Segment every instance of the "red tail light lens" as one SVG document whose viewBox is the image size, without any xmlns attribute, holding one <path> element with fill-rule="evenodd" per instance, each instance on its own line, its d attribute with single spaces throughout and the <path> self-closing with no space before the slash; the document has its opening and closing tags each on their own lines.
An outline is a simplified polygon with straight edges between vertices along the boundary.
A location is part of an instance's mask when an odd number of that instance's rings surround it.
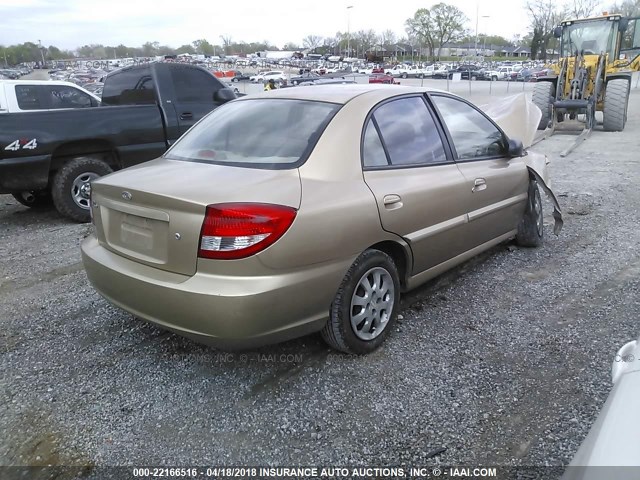
<svg viewBox="0 0 640 480">
<path fill-rule="evenodd" d="M 202 258 L 217 259 L 241 259 L 258 253 L 274 243 L 289 229 L 297 213 L 296 209 L 281 205 L 249 203 L 212 204 L 207 207 L 205 217 L 201 231 L 198 256 Z"/>
</svg>

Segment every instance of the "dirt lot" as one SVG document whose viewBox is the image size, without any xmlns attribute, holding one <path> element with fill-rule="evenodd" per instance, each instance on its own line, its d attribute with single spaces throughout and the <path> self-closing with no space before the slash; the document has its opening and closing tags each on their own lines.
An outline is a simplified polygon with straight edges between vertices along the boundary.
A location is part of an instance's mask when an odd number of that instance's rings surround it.
<svg viewBox="0 0 640 480">
<path fill-rule="evenodd" d="M 558 155 L 573 139 L 559 134 L 534 147 L 551 157 L 554 186 L 565 212 L 565 230 L 555 238 L 547 218 L 545 246 L 532 251 L 507 244 L 496 248 L 404 298 L 400 325 L 382 349 L 367 357 L 351 357 L 330 352 L 316 336 L 241 354 L 225 354 L 157 329 L 109 305 L 89 286 L 80 261 L 79 244 L 91 226 L 68 223 L 53 211 L 31 211 L 15 203 L 10 196 L 0 196 L 0 426 L 0 464 L 157 465 L 432 465 L 563 465 L 571 459 L 610 391 L 610 362 L 619 347 L 639 334 L 640 160 L 637 153 L 640 124 L 640 90 L 632 90 L 629 124 L 623 133 L 597 132 L 567 159 Z M 428 459 L 440 446 L 447 450 Z"/>
</svg>

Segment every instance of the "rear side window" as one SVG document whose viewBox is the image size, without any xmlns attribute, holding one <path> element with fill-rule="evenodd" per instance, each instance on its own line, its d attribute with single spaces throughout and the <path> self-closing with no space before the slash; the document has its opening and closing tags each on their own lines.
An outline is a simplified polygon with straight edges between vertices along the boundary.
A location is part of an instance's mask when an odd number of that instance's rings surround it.
<svg viewBox="0 0 640 480">
<path fill-rule="evenodd" d="M 372 120 L 369 120 L 365 133 L 363 144 L 363 161 L 364 167 L 369 167 L 388 166 L 388 160 L 378 132 Z"/>
<path fill-rule="evenodd" d="M 446 163 L 447 161 L 442 140 L 433 119 L 422 97 L 410 97 L 391 101 L 384 104 L 375 110 L 374 117 L 387 150 L 392 165 L 425 165 Z"/>
<path fill-rule="evenodd" d="M 174 86 L 177 101 L 182 102 L 213 102 L 213 93 L 224 86 L 212 74 L 198 68 L 181 67 L 171 68 L 171 74 Z"/>
<path fill-rule="evenodd" d="M 39 86 L 31 85 L 17 85 L 15 88 L 16 96 L 18 105 L 21 110 L 34 110 L 46 108 L 42 104 Z"/>
<path fill-rule="evenodd" d="M 341 106 L 325 102 L 277 99 L 256 99 L 228 103 L 216 109 L 196 125 L 167 151 L 164 157 L 178 160 L 227 165 L 277 169 L 296 167 L 306 160 L 325 128 Z"/>
<path fill-rule="evenodd" d="M 53 109 L 76 108 L 84 108 L 92 106 L 92 100 L 90 96 L 83 92 L 75 88 L 67 86 L 47 86 L 48 98 L 49 108 Z"/>
<path fill-rule="evenodd" d="M 156 87 L 149 68 L 137 69 L 122 70 L 109 75 L 106 79 L 103 90 L 102 99 L 103 105 L 120 105 L 143 104 L 151 104 L 156 102 Z"/>
</svg>

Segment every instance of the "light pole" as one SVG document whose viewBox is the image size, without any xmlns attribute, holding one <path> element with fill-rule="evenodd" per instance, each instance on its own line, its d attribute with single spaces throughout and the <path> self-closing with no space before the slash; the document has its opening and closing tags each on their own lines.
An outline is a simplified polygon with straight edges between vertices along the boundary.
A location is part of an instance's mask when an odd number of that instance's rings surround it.
<svg viewBox="0 0 640 480">
<path fill-rule="evenodd" d="M 487 34 L 485 31 L 483 42 L 483 56 L 486 55 L 486 38 Z M 482 18 L 490 18 L 490 16 L 488 15 L 483 15 Z"/>
<path fill-rule="evenodd" d="M 348 38 L 347 53 L 348 58 L 350 55 L 350 16 L 351 10 L 354 6 L 352 5 L 346 7 L 347 11 L 347 25 L 348 29 L 347 36 Z"/>
<path fill-rule="evenodd" d="M 41 53 L 42 60 L 42 64 L 41 68 L 45 68 L 45 63 L 43 51 L 43 48 L 40 40 L 38 40 L 40 53 Z"/>
</svg>

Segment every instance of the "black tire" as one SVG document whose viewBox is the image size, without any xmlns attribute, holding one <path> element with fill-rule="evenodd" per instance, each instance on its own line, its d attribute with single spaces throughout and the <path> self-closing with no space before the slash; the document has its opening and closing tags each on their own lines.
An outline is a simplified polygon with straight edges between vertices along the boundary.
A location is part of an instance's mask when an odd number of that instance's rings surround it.
<svg viewBox="0 0 640 480">
<path fill-rule="evenodd" d="M 402 76 L 403 80 L 404 79 L 408 78 L 408 74 L 407 73 L 403 73 Z"/>
<path fill-rule="evenodd" d="M 477 78 L 474 74 L 472 77 L 471 75 L 471 80 L 474 81 L 478 80 L 477 79 Z"/>
<path fill-rule="evenodd" d="M 555 96 L 555 85 L 550 82 L 545 81 L 541 82 L 537 82 L 534 86 L 532 98 L 534 104 L 541 110 L 542 114 L 538 127 L 538 130 L 543 130 L 547 128 L 552 118 L 552 103 Z"/>
<path fill-rule="evenodd" d="M 325 326 L 321 332 L 323 338 L 332 348 L 346 353 L 359 354 L 370 353 L 379 347 L 384 341 L 393 327 L 399 306 L 400 290 L 399 275 L 393 259 L 383 252 L 371 249 L 366 251 L 357 258 L 348 271 L 337 292 L 331 307 L 330 316 Z M 393 299 L 389 292 L 389 300 L 392 304 L 391 313 L 387 313 L 386 321 L 379 331 L 374 330 L 375 337 L 371 339 L 362 339 L 353 328 L 351 322 L 353 297 L 361 289 L 360 282 L 369 276 L 373 269 L 386 272 L 392 281 Z M 381 298 L 368 302 L 367 307 L 353 307 L 360 308 L 364 311 L 370 310 L 376 315 L 376 306 L 380 304 Z M 385 279 L 380 283 L 386 286 Z"/>
<path fill-rule="evenodd" d="M 239 80 L 235 77 L 231 79 L 231 82 L 239 82 Z"/>
<path fill-rule="evenodd" d="M 85 223 L 90 221 L 90 214 L 88 202 L 88 197 L 83 197 L 82 202 L 76 202 L 73 192 L 74 186 L 74 182 L 82 176 L 96 178 L 112 172 L 112 170 L 107 163 L 97 158 L 91 157 L 77 157 L 67 162 L 63 166 L 54 176 L 52 186 L 52 196 L 54 204 L 59 213 L 64 216 L 75 221 Z M 86 206 L 79 206 L 83 202 Z"/>
<path fill-rule="evenodd" d="M 491 81 L 497 81 L 498 79 L 498 77 L 494 75 L 494 76 L 491 77 Z"/>
<path fill-rule="evenodd" d="M 614 79 L 607 82 L 606 87 L 604 103 L 603 120 L 603 129 L 606 131 L 623 131 L 626 123 L 629 91 L 629 82 L 625 79 Z"/>
<path fill-rule="evenodd" d="M 47 190 L 43 190 L 39 191 L 26 191 L 11 193 L 14 199 L 21 204 L 27 207 L 35 209 L 44 209 L 52 206 L 52 200 L 50 192 Z"/>
<path fill-rule="evenodd" d="M 540 192 L 536 181 L 531 179 L 529 183 L 527 205 L 523 217 L 518 227 L 518 231 L 516 237 L 516 242 L 519 246 L 528 247 L 538 247 L 542 245 L 544 236 L 543 219 L 543 210 Z"/>
</svg>

